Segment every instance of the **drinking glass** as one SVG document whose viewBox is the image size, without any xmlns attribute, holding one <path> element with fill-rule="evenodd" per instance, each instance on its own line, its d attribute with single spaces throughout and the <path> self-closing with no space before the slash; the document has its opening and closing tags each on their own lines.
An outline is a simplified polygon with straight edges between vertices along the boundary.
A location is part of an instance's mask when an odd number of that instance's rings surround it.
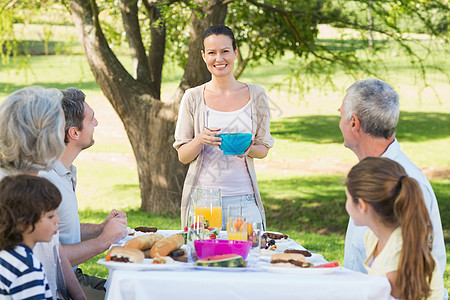
<svg viewBox="0 0 450 300">
<path fill-rule="evenodd" d="M 189 218 L 188 226 L 187 241 L 188 261 L 192 262 L 197 260 L 198 258 L 195 250 L 194 243 L 195 240 L 202 240 L 204 237 L 204 229 L 205 217 L 202 215 L 190 215 Z"/>
<path fill-rule="evenodd" d="M 240 240 L 247 241 L 247 227 L 245 219 L 242 215 L 242 205 L 230 205 L 227 209 L 227 232 L 229 240 Z"/>
<path fill-rule="evenodd" d="M 251 222 L 253 223 L 248 223 L 247 230 L 248 241 L 252 242 L 251 248 L 249 253 L 249 257 L 248 259 L 250 263 L 256 264 L 259 260 L 261 252 L 261 244 L 262 224 L 259 222 Z"/>
<path fill-rule="evenodd" d="M 227 207 L 227 216 L 226 223 L 227 227 L 226 229 L 228 232 L 228 224 L 230 223 L 229 219 L 233 217 L 234 218 L 242 218 L 242 206 L 240 205 L 230 205 L 228 206 Z"/>
<path fill-rule="evenodd" d="M 236 240 L 247 241 L 247 224 L 249 224 L 245 222 L 245 218 L 231 217 L 229 219 L 228 217 L 227 229 L 228 239 L 231 240 Z"/>
<path fill-rule="evenodd" d="M 193 195 L 194 215 L 201 215 L 205 216 L 205 221 L 209 221 L 209 227 L 216 227 L 220 229 L 222 228 L 222 207 L 221 190 L 218 188 L 202 188 L 204 187 L 196 189 Z"/>
</svg>

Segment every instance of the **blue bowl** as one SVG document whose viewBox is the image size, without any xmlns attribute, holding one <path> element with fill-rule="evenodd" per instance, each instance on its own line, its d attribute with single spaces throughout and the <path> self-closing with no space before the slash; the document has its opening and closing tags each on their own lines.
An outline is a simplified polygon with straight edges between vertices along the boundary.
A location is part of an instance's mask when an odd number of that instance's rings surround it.
<svg viewBox="0 0 450 300">
<path fill-rule="evenodd" d="M 252 133 L 223 133 L 217 135 L 222 138 L 221 144 L 219 147 L 223 152 L 224 155 L 240 155 L 244 154 L 245 150 L 250 146 L 252 139 Z"/>
</svg>

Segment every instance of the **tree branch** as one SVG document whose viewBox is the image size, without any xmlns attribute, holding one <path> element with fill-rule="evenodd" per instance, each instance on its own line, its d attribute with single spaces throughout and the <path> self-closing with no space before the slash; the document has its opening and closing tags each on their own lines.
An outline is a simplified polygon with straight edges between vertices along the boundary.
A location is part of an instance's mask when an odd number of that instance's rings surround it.
<svg viewBox="0 0 450 300">
<path fill-rule="evenodd" d="M 16 4 L 19 0 L 13 0 L 8 3 L 6 4 L 5 5 L 2 9 L 3 10 L 9 9 L 10 8 Z"/>
<path fill-rule="evenodd" d="M 95 0 L 71 0 L 69 1 L 73 17 L 79 36 L 80 41 L 82 44 L 91 69 L 97 82 L 105 95 L 109 100 L 121 119 L 129 118 L 137 113 L 141 113 L 141 111 L 132 111 L 133 107 L 126 103 L 131 99 L 123 97 L 119 97 L 116 95 L 139 95 L 146 94 L 150 95 L 149 87 L 134 79 L 126 70 L 110 48 L 106 39 L 102 31 L 98 16 L 98 9 Z"/>
<path fill-rule="evenodd" d="M 151 44 L 150 45 L 148 59 L 148 65 L 150 66 L 151 90 L 155 92 L 155 96 L 160 100 L 160 95 L 162 75 L 166 43 L 166 29 L 164 21 L 161 14 L 158 1 L 153 1 L 143 0 L 143 3 L 149 16 Z M 179 1 L 169 1 L 168 5 Z"/>
<path fill-rule="evenodd" d="M 331 17 L 325 15 L 312 12 L 308 11 L 294 10 L 285 10 L 266 4 L 260 3 L 255 0 L 246 0 L 249 2 L 258 7 L 260 7 L 266 10 L 272 11 L 277 13 L 281 15 L 308 15 L 313 16 L 321 20 L 331 22 L 329 21 L 335 22 L 341 25 L 350 26 L 354 29 L 366 30 L 370 30 L 369 26 L 363 26 L 356 23 L 351 22 Z M 391 33 L 384 31 L 380 29 L 372 28 L 372 31 L 380 33 L 391 37 Z"/>
<path fill-rule="evenodd" d="M 130 50 L 136 79 L 141 82 L 145 84 L 150 84 L 151 78 L 145 48 L 142 42 L 142 37 L 141 35 L 138 14 L 137 0 L 120 0 L 120 6 L 124 27 Z"/>
</svg>

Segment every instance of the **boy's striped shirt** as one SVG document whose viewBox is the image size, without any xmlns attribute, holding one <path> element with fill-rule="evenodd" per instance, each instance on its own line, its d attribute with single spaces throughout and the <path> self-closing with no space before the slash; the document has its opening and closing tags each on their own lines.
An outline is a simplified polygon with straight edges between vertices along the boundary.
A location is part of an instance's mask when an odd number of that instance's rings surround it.
<svg viewBox="0 0 450 300">
<path fill-rule="evenodd" d="M 0 298 L 13 299 L 52 299 L 51 291 L 41 263 L 33 254 L 32 250 L 27 245 L 19 245 L 13 250 L 0 250 Z"/>
</svg>

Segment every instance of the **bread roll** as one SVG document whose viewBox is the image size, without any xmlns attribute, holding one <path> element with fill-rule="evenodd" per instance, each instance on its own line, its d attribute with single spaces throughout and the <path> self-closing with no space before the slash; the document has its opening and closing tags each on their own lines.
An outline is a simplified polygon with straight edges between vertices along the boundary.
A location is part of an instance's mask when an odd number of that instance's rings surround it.
<svg viewBox="0 0 450 300">
<path fill-rule="evenodd" d="M 155 243 L 164 238 L 164 236 L 159 234 L 151 234 L 147 235 L 136 237 L 130 240 L 125 243 L 124 247 L 129 248 L 137 249 L 140 250 L 144 250 L 149 249 L 155 245 Z"/>
<path fill-rule="evenodd" d="M 117 246 L 112 246 L 107 255 L 105 260 L 108 261 L 115 261 L 127 263 L 139 263 L 143 261 L 144 259 L 144 255 L 142 251 L 136 249 Z"/>
<path fill-rule="evenodd" d="M 170 236 L 159 241 L 151 248 L 150 255 L 153 259 L 157 256 L 166 256 L 171 252 L 178 249 L 184 244 L 184 240 L 183 236 L 177 234 L 173 234 L 175 235 Z"/>
<path fill-rule="evenodd" d="M 150 253 L 151 248 L 143 250 L 142 250 L 144 254 L 145 258 L 151 258 Z"/>
</svg>

